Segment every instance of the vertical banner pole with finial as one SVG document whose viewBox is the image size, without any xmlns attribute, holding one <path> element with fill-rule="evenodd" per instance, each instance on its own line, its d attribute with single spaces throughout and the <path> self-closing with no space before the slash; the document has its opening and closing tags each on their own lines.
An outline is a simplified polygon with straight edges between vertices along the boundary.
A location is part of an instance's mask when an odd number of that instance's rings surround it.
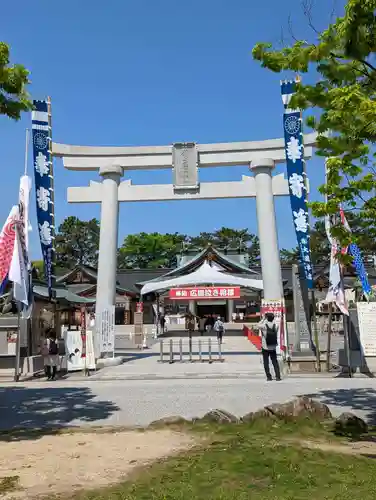
<svg viewBox="0 0 376 500">
<path fill-rule="evenodd" d="M 320 346 L 318 330 L 316 308 L 316 303 L 314 283 L 312 280 L 312 287 L 310 291 L 311 299 L 312 315 L 314 335 L 314 339 L 316 348 L 316 353 L 317 371 L 321 373 L 321 365 Z M 306 166 L 306 162 L 303 157 L 303 168 L 305 188 L 305 199 L 308 207 L 309 195 L 309 185 Z M 302 81 L 300 75 L 296 75 L 295 80 L 296 84 L 298 84 Z M 309 213 L 307 210 L 307 216 L 308 226 L 310 229 L 310 220 Z M 303 114 L 300 109 L 300 118 L 303 127 Z M 310 239 L 309 241 L 309 251 L 310 249 Z"/>
<path fill-rule="evenodd" d="M 314 300 L 314 293 L 313 270 L 311 261 L 310 244 L 310 230 L 309 217 L 307 205 L 308 195 L 308 181 L 306 173 L 304 154 L 304 142 L 302 116 L 302 111 L 299 109 L 292 109 L 290 106 L 291 99 L 296 92 L 296 87 L 301 81 L 299 76 L 296 76 L 295 81 L 281 81 L 281 87 L 282 101 L 285 108 L 283 118 L 286 158 L 287 172 L 290 196 L 290 202 L 298 245 L 307 289 L 311 291 L 311 300 Z M 317 370 L 321 370 L 315 309 L 315 303 L 313 303 L 313 317 L 315 333 L 315 345 L 312 340 L 310 318 L 307 318 L 307 325 L 309 330 L 311 346 L 316 355 L 318 364 Z"/>
<path fill-rule="evenodd" d="M 36 199 L 37 227 L 41 244 L 47 282 L 48 292 L 50 300 L 56 296 L 54 290 L 55 282 L 55 220 L 54 197 L 54 176 L 52 150 L 51 98 L 45 100 L 34 100 L 34 109 L 32 112 L 32 138 L 34 165 L 34 174 Z"/>
<path fill-rule="evenodd" d="M 51 227 L 52 244 L 51 253 L 51 271 L 52 293 L 52 297 L 54 297 L 54 289 L 56 282 L 56 276 L 55 272 L 56 268 L 56 234 L 55 211 L 55 203 L 54 180 L 54 170 L 52 148 L 52 123 L 51 102 L 51 98 L 47 97 L 48 113 L 49 137 L 49 148 L 51 165 L 50 166 L 50 183 L 51 215 L 52 222 Z"/>
</svg>

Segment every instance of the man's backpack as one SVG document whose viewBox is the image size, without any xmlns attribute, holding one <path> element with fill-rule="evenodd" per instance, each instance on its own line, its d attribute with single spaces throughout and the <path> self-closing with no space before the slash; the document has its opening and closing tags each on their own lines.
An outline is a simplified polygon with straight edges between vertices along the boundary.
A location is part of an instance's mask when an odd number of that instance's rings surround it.
<svg viewBox="0 0 376 500">
<path fill-rule="evenodd" d="M 273 326 L 271 328 L 266 322 L 266 335 L 265 339 L 266 341 L 266 345 L 269 347 L 274 347 L 278 345 L 277 333 L 277 329 L 275 324 L 271 325 Z"/>
<path fill-rule="evenodd" d="M 52 355 L 57 355 L 58 353 L 58 346 L 56 341 L 54 340 L 50 340 L 49 349 L 49 354 Z"/>
</svg>

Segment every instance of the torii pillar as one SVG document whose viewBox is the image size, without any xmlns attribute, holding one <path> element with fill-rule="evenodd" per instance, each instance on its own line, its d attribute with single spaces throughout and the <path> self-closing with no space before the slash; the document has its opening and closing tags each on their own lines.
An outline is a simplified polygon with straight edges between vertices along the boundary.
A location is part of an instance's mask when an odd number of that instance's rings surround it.
<svg viewBox="0 0 376 500">
<path fill-rule="evenodd" d="M 117 252 L 118 236 L 118 223 L 119 213 L 118 188 L 123 172 L 123 168 L 115 165 L 108 165 L 100 168 L 99 173 L 102 177 L 101 193 L 102 197 L 101 202 L 100 235 L 98 267 L 97 292 L 96 303 L 96 313 L 100 312 L 115 304 L 116 292 Z"/>
<path fill-rule="evenodd" d="M 264 299 L 269 300 L 279 300 L 283 298 L 283 291 L 281 270 L 276 221 L 274 201 L 272 171 L 275 166 L 274 160 L 265 158 L 251 163 L 250 168 L 254 173 L 256 186 L 256 205 L 258 232 L 259 240 L 263 283 L 264 289 Z"/>
</svg>

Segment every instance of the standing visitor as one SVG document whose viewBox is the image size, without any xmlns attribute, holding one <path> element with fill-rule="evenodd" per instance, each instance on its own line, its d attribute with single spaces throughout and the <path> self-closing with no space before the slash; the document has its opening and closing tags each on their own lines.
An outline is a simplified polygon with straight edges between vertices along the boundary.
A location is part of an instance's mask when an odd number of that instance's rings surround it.
<svg viewBox="0 0 376 500">
<path fill-rule="evenodd" d="M 225 328 L 220 316 L 218 316 L 217 319 L 214 324 L 214 331 L 216 332 L 217 338 L 219 343 L 222 344 L 223 339 L 223 335 Z"/>
<path fill-rule="evenodd" d="M 215 322 L 214 316 L 211 313 L 207 319 L 207 326 L 206 328 L 209 333 L 210 333 L 214 326 Z"/>
<path fill-rule="evenodd" d="M 50 328 L 46 332 L 44 341 L 42 349 L 42 354 L 44 362 L 45 374 L 48 380 L 55 380 L 56 376 L 58 361 L 58 345 L 55 331 Z"/>
<path fill-rule="evenodd" d="M 211 327 L 211 323 L 210 316 L 208 316 L 205 318 L 205 322 L 204 324 L 205 332 L 206 330 L 209 334 Z"/>
<path fill-rule="evenodd" d="M 207 318 L 203 317 L 200 317 L 199 320 L 199 331 L 201 336 L 203 336 L 206 328 Z"/>
<path fill-rule="evenodd" d="M 160 317 L 160 322 L 161 332 L 163 333 L 165 332 L 165 328 L 166 320 L 164 315 L 162 314 Z"/>
<path fill-rule="evenodd" d="M 187 327 L 190 338 L 191 337 L 195 329 L 195 318 L 191 313 L 188 317 L 187 323 Z"/>
<path fill-rule="evenodd" d="M 279 329 L 273 313 L 267 313 L 262 321 L 256 326 L 260 331 L 262 339 L 262 349 L 263 363 L 267 381 L 271 381 L 272 377 L 270 372 L 269 357 L 271 361 L 274 369 L 277 382 L 281 380 L 280 370 L 276 351 L 278 343 L 278 333 Z"/>
</svg>

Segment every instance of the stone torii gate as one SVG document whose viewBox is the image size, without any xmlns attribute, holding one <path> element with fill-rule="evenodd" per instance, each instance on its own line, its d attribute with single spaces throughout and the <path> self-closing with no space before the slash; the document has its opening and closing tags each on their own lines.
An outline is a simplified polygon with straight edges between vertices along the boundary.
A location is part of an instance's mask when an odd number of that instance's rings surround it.
<svg viewBox="0 0 376 500">
<path fill-rule="evenodd" d="M 124 147 L 105 147 L 75 146 L 53 143 L 53 156 L 63 158 L 64 167 L 69 170 L 82 171 L 99 171 L 102 182 L 90 182 L 89 187 L 68 187 L 68 203 L 101 203 L 100 239 L 96 307 L 97 313 L 115 304 L 118 231 L 118 210 L 120 202 L 217 199 L 256 197 L 256 205 L 264 294 L 265 300 L 277 300 L 283 298 L 283 293 L 274 202 L 274 196 L 289 196 L 288 180 L 281 174 L 272 176 L 272 172 L 276 164 L 285 162 L 284 139 L 273 139 L 263 141 L 208 144 L 180 143 L 168 146 Z M 240 181 L 199 183 L 199 168 L 248 165 L 254 176 L 243 176 Z M 173 183 L 154 185 L 132 185 L 130 180 L 120 181 L 125 171 L 138 170 L 168 169 L 172 169 Z M 311 158 L 316 138 L 315 134 L 304 135 L 304 151 L 306 160 Z"/>
</svg>

